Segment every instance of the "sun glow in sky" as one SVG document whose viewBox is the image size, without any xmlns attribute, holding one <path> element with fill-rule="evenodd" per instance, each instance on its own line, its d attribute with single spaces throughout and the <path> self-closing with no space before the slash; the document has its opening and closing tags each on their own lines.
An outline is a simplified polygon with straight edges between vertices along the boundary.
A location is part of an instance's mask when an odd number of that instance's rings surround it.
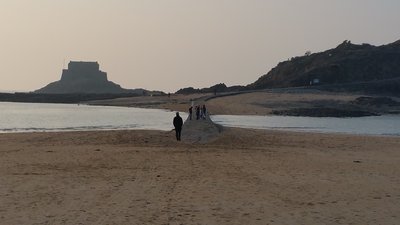
<svg viewBox="0 0 400 225">
<path fill-rule="evenodd" d="M 345 40 L 350 40 L 354 43 L 367 43 L 378 45 L 390 43 L 400 39 L 400 1 L 396 0 L 203 0 L 14 0 L 0 0 L 0 90 L 33 91 L 59 79 L 63 68 L 70 61 L 98 61 L 102 70 L 108 73 L 108 78 L 126 88 L 141 88 L 173 92 L 183 87 L 206 87 L 222 82 L 228 85 L 245 85 L 253 82 L 262 75 L 266 73 L 278 63 L 294 56 L 302 55 L 307 51 L 316 52 L 335 47 Z"/>
</svg>

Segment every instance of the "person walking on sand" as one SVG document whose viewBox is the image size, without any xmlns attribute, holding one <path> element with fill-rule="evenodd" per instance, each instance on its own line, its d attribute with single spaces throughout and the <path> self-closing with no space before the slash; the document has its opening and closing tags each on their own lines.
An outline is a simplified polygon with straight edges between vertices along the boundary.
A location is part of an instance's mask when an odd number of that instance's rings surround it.
<svg viewBox="0 0 400 225">
<path fill-rule="evenodd" d="M 176 115 L 173 120 L 173 124 L 175 128 L 176 136 L 177 141 L 180 141 L 181 139 L 181 133 L 183 122 L 182 118 L 179 116 L 179 112 L 176 112 Z"/>
</svg>

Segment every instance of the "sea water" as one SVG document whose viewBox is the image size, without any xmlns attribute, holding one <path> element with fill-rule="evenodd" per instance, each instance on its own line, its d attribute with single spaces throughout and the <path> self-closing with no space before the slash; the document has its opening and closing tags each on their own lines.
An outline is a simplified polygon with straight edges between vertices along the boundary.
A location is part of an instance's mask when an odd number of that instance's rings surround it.
<svg viewBox="0 0 400 225">
<path fill-rule="evenodd" d="M 0 102 L 0 132 L 4 133 L 15 132 L 67 131 L 90 130 L 107 130 L 130 129 L 142 129 L 165 130 L 169 130 L 173 129 L 172 120 L 176 113 L 170 111 L 154 109 L 148 109 L 121 107 L 94 106 L 71 104 L 52 104 L 30 103 L 18 103 Z M 184 113 L 183 117 L 187 116 Z"/>
<path fill-rule="evenodd" d="M 165 110 L 133 108 L 127 107 L 96 106 L 69 104 L 15 103 L 0 102 L 0 133 L 24 132 L 63 131 L 96 130 L 150 129 L 153 130 L 163 130 L 167 131 L 173 129 L 172 122 L 175 112 Z M 243 116 L 221 115 L 214 115 L 211 117 L 214 122 L 224 126 L 231 127 L 282 130 L 334 133 L 364 134 L 369 135 L 383 135 L 400 136 L 400 115 L 389 115 L 369 117 L 349 118 L 323 118 L 301 117 L 279 116 Z M 185 121 L 187 114 L 185 113 L 180 114 Z"/>
<path fill-rule="evenodd" d="M 212 117 L 212 120 L 217 123 L 224 126 L 231 127 L 262 129 L 289 130 L 294 131 L 316 132 L 323 133 L 343 133 L 369 135 L 377 135 L 400 136 L 400 115 L 390 115 L 361 117 L 345 118 L 323 117 L 319 118 L 313 117 L 303 117 L 281 116 L 244 116 L 222 115 L 217 115 Z"/>
</svg>

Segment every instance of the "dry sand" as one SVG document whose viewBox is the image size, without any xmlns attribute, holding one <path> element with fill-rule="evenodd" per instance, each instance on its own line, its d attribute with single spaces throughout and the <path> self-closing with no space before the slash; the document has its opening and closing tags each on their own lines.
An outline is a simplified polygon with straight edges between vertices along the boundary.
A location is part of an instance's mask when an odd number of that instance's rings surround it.
<svg viewBox="0 0 400 225">
<path fill-rule="evenodd" d="M 279 92 L 256 92 L 216 98 L 206 102 L 207 106 L 211 110 L 213 114 L 236 115 L 269 115 L 274 110 L 284 110 L 298 108 L 307 108 L 318 104 L 332 107 L 332 103 L 354 101 L 359 95 L 344 93 L 336 93 L 316 91 L 308 92 L 291 92 L 287 93 L 277 91 Z"/>
<path fill-rule="evenodd" d="M 173 132 L 153 131 L 112 131 L 14 134 L 0 134 L 0 224 L 186 224 L 337 224 L 400 224 L 400 139 L 392 137 L 375 137 L 266 131 L 226 128 L 220 133 L 216 132 L 214 138 L 199 139 L 187 128 L 183 130 L 185 142 L 175 142 Z M 212 132 L 217 131 L 204 122 L 192 121 L 192 125 L 205 128 Z"/>
</svg>

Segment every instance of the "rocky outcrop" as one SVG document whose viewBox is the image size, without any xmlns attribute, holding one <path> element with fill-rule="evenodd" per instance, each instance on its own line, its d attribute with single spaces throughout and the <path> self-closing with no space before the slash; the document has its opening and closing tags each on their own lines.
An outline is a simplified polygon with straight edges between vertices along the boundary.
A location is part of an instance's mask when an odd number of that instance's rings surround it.
<svg viewBox="0 0 400 225">
<path fill-rule="evenodd" d="M 71 61 L 68 65 L 68 69 L 64 69 L 60 80 L 49 84 L 41 89 L 35 91 L 35 93 L 61 94 L 84 93 L 94 93 L 98 94 L 103 93 L 128 93 L 134 90 L 130 90 L 121 88 L 121 86 L 110 81 L 108 81 L 106 72 L 100 71 L 98 62 L 79 62 Z"/>
<path fill-rule="evenodd" d="M 272 111 L 273 116 L 274 115 L 287 116 L 293 116 L 314 117 L 337 117 L 341 118 L 350 117 L 357 117 L 372 116 L 376 116 L 380 115 L 372 112 L 357 110 L 351 110 L 332 108 L 294 108 L 296 109 L 280 110 L 276 110 Z"/>
<path fill-rule="evenodd" d="M 366 106 L 382 107 L 385 106 L 400 106 L 400 102 L 398 102 L 389 97 L 375 97 L 363 96 L 354 100 L 352 103 L 357 105 Z"/>
</svg>

